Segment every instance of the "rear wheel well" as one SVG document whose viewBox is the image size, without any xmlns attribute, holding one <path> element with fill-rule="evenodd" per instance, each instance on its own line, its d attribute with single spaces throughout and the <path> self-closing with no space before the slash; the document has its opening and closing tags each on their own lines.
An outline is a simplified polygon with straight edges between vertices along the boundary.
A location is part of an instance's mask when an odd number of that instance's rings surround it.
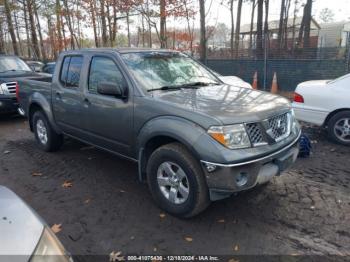
<svg viewBox="0 0 350 262">
<path fill-rule="evenodd" d="M 346 111 L 350 111 L 350 108 L 341 108 L 343 109 L 338 109 L 328 114 L 328 115 L 325 120 L 323 125 L 324 127 L 328 126 L 328 123 L 331 118 L 335 115 L 340 112 Z"/>
<path fill-rule="evenodd" d="M 29 109 L 28 118 L 28 119 L 30 127 L 30 130 L 33 131 L 33 126 L 32 121 L 34 113 L 38 111 L 43 111 L 42 107 L 38 104 L 37 103 L 33 103 L 33 105 L 32 103 Z"/>
</svg>

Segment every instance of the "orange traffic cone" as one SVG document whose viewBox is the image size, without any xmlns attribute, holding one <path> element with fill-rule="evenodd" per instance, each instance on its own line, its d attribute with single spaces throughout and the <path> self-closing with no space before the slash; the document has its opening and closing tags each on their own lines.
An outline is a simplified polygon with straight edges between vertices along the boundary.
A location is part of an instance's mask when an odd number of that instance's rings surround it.
<svg viewBox="0 0 350 262">
<path fill-rule="evenodd" d="M 277 76 L 276 72 L 274 72 L 274 73 L 271 89 L 271 93 L 276 94 L 278 91 Z"/>
<path fill-rule="evenodd" d="M 258 89 L 258 75 L 257 71 L 255 71 L 253 79 L 252 88 L 256 90 Z"/>
</svg>

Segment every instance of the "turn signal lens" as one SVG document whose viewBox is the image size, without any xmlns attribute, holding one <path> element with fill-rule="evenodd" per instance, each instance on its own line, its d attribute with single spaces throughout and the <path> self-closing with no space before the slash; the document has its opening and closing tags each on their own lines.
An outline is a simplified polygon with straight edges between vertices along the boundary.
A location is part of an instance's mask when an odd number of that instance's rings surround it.
<svg viewBox="0 0 350 262">
<path fill-rule="evenodd" d="M 294 95 L 294 102 L 300 103 L 304 103 L 304 99 L 303 96 L 295 92 Z"/>
</svg>

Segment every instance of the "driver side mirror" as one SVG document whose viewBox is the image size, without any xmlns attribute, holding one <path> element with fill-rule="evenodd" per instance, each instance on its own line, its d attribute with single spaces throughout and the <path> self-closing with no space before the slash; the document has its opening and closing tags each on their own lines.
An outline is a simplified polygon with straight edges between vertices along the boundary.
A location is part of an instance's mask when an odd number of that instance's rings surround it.
<svg viewBox="0 0 350 262">
<path fill-rule="evenodd" d="M 120 98 L 126 98 L 127 94 L 127 88 L 117 84 L 108 82 L 102 82 L 97 84 L 97 91 L 99 94 L 117 97 Z"/>
</svg>

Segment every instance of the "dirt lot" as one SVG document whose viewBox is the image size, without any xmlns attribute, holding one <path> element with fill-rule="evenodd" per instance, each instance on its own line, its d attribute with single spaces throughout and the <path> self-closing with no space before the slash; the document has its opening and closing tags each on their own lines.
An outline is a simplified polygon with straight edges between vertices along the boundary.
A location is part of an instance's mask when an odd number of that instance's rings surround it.
<svg viewBox="0 0 350 262">
<path fill-rule="evenodd" d="M 75 255 L 100 254 L 106 255 L 113 251 L 120 251 L 124 254 L 197 254 L 220 255 L 277 255 L 349 255 L 345 259 L 350 257 L 350 149 L 327 142 L 324 132 L 310 127 L 303 129 L 313 139 L 313 155 L 307 159 L 299 159 L 296 165 L 282 176 L 276 178 L 268 185 L 212 204 L 205 212 L 190 220 L 181 220 L 162 213 L 152 200 L 146 185 L 137 182 L 137 166 L 110 154 L 68 139 L 61 151 L 54 153 L 44 153 L 39 150 L 23 118 L 2 118 L 0 120 L 0 183 L 10 188 L 23 198 L 46 220 L 49 225 L 62 224 L 62 231 L 57 234 L 67 249 Z M 66 188 L 61 185 L 66 181 L 70 181 L 73 186 Z M 32 173 L 42 173 L 34 177 Z"/>
</svg>

